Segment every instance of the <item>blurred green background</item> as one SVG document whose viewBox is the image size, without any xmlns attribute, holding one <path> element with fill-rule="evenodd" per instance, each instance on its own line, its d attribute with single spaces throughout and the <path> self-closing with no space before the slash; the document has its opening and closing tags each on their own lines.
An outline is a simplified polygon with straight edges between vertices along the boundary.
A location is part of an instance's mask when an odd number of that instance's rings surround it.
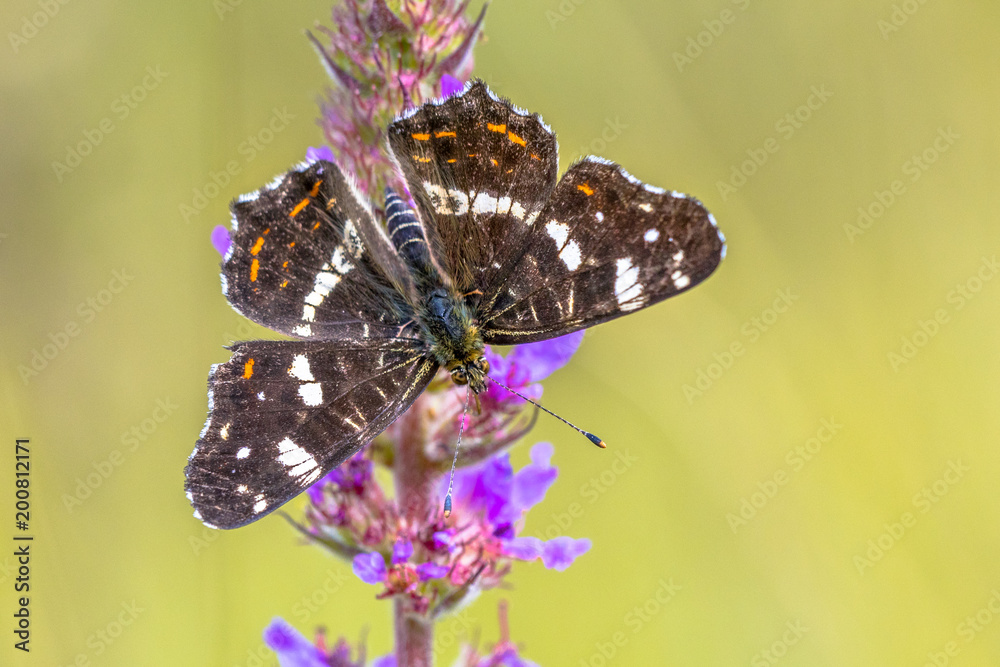
<svg viewBox="0 0 1000 667">
<path fill-rule="evenodd" d="M 591 537 L 593 550 L 562 574 L 531 563 L 515 567 L 512 590 L 488 592 L 440 632 L 440 664 L 448 664 L 465 637 L 497 640 L 496 601 L 509 599 L 512 635 L 540 665 L 983 665 L 1000 661 L 1000 466 L 998 246 L 1000 7 L 994 2 L 866 2 L 814 3 L 507 0 L 491 6 L 475 70 L 499 93 L 544 116 L 560 135 L 563 168 L 585 152 L 613 159 L 647 182 L 695 194 L 713 211 L 729 241 L 729 256 L 708 283 L 666 304 L 591 330 L 575 360 L 546 383 L 547 405 L 608 439 L 610 449 L 598 452 L 553 420 L 543 420 L 513 456 L 522 465 L 531 441 L 553 440 L 561 479 L 529 517 L 525 535 Z M 228 222 L 227 201 L 269 181 L 320 142 L 315 100 L 326 79 L 301 31 L 329 17 L 329 2 L 126 3 L 7 0 L 0 13 L 6 43 L 0 49 L 0 268 L 2 372 L 0 483 L 0 663 L 52 665 L 273 665 L 260 630 L 278 614 L 309 634 L 317 624 L 355 640 L 367 627 L 370 656 L 391 650 L 389 608 L 343 564 L 301 544 L 276 515 L 236 532 L 210 532 L 194 519 L 183 492 L 183 466 L 205 419 L 208 365 L 227 359 L 224 343 L 263 335 L 232 311 L 221 296 L 210 228 Z M 32 439 L 32 651 L 27 656 L 13 649 L 13 438 Z M 195 216 L 180 214 L 232 159 L 241 169 Z M 94 149 L 66 172 L 52 166 L 89 135 Z M 277 112 L 288 120 L 268 144 L 247 148 Z M 35 375 L 22 371 L 47 344 L 59 350 Z M 131 107 L 120 99 L 138 85 L 145 97 Z"/>
</svg>

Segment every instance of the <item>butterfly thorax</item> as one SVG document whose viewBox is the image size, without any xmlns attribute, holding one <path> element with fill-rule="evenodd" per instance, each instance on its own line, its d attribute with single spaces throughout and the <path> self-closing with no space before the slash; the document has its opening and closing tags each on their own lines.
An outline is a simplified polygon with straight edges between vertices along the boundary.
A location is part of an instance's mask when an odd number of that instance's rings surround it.
<svg viewBox="0 0 1000 667">
<path fill-rule="evenodd" d="M 424 302 L 422 311 L 418 314 L 425 338 L 431 345 L 430 352 L 437 362 L 451 373 L 453 381 L 461 385 L 467 384 L 477 394 L 485 389 L 485 376 L 489 370 L 489 365 L 484 356 L 485 345 L 471 310 L 463 298 L 443 287 L 431 291 Z"/>
</svg>

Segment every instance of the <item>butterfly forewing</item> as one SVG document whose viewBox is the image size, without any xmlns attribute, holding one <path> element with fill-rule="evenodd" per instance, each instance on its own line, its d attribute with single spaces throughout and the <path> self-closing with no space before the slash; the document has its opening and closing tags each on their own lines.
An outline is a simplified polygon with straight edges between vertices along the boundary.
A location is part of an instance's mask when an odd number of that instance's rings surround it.
<svg viewBox="0 0 1000 667">
<path fill-rule="evenodd" d="M 275 185 L 234 201 L 232 208 L 234 222 L 233 243 L 223 262 L 223 289 L 231 304 L 250 319 L 285 334 L 303 338 L 353 338 L 393 332 L 412 315 L 402 295 L 401 277 L 406 275 L 400 265 L 381 260 L 387 241 L 338 168 L 330 162 L 320 161 L 286 173 Z M 380 261 L 373 260 L 373 249 L 380 252 Z"/>
<path fill-rule="evenodd" d="M 482 82 L 475 82 L 462 95 L 452 97 L 439 104 L 428 104 L 389 125 L 389 144 L 405 178 L 427 232 L 432 252 L 447 275 L 462 292 L 499 285 L 557 181 L 557 150 L 555 137 L 536 115 L 526 113 L 497 98 Z"/>
<path fill-rule="evenodd" d="M 233 528 L 254 521 L 293 498 L 326 473 L 348 458 L 384 429 L 412 403 L 433 376 L 437 364 L 424 357 L 421 349 L 411 342 L 366 340 L 352 343 L 277 341 L 256 341 L 234 344 L 230 361 L 214 367 L 209 379 L 210 415 L 186 469 L 188 495 L 202 521 L 218 528 Z"/>
<path fill-rule="evenodd" d="M 589 158 L 574 165 L 561 180 L 532 228 L 528 242 L 493 304 L 484 302 L 481 317 L 484 340 L 495 345 L 538 341 L 601 323 L 656 303 L 697 285 L 715 270 L 724 253 L 724 241 L 711 215 L 697 200 L 679 193 L 665 191 L 643 184 L 616 165 L 597 158 Z"/>
</svg>

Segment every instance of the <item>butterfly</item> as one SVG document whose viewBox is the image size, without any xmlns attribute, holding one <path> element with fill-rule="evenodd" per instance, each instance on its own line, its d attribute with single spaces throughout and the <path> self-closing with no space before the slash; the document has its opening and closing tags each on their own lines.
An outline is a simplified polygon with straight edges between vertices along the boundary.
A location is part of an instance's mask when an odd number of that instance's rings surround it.
<svg viewBox="0 0 1000 667">
<path fill-rule="evenodd" d="M 235 342 L 229 361 L 213 366 L 208 379 L 209 416 L 186 468 L 186 492 L 198 518 L 211 527 L 234 528 L 253 522 L 286 503 L 363 447 L 405 411 L 441 368 L 476 395 L 484 389 L 489 369 L 484 346 L 536 342 L 590 327 L 660 302 L 697 285 L 713 272 L 725 254 L 725 242 L 712 215 L 693 197 L 644 184 L 613 163 L 593 156 L 578 161 L 559 180 L 556 137 L 540 117 L 499 98 L 478 79 L 456 94 L 404 113 L 388 126 L 388 147 L 409 190 L 408 201 L 390 190 L 386 196 L 384 225 L 377 222 L 370 206 L 336 164 L 322 160 L 298 166 L 262 189 L 233 201 L 232 244 L 222 263 L 222 290 L 233 307 L 248 318 L 295 340 Z"/>
</svg>

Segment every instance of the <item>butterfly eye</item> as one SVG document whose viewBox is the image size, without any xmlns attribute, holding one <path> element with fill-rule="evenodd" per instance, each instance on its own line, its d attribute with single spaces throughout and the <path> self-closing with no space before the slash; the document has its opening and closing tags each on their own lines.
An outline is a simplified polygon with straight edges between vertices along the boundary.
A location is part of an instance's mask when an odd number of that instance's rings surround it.
<svg viewBox="0 0 1000 667">
<path fill-rule="evenodd" d="M 490 365 L 488 361 L 485 357 L 480 357 L 475 363 L 478 370 L 479 370 L 485 375 L 489 373 L 490 369 Z"/>
<path fill-rule="evenodd" d="M 459 367 L 453 370 L 451 374 L 454 382 L 459 385 L 464 385 L 468 383 L 468 376 L 464 368 Z"/>
</svg>

